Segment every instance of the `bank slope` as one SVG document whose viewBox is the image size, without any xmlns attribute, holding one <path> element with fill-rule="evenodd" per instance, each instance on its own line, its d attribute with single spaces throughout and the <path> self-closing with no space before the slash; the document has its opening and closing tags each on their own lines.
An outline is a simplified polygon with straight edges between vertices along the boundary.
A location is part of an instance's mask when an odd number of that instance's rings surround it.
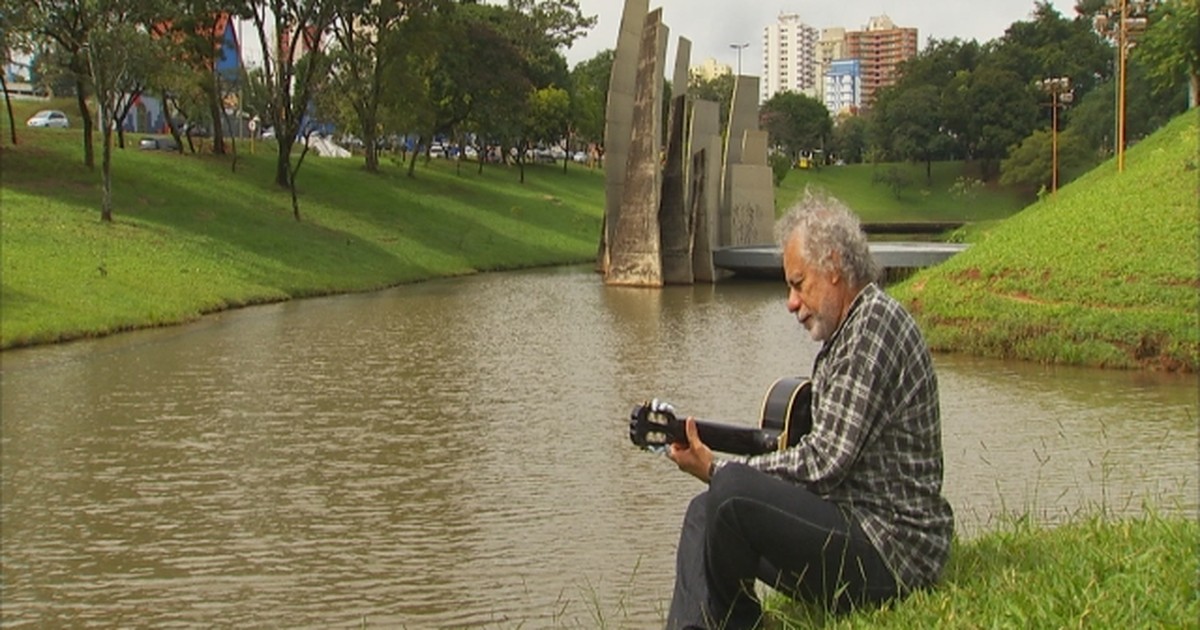
<svg viewBox="0 0 1200 630">
<path fill-rule="evenodd" d="M 1195 371 L 1200 361 L 1200 330 L 1198 324 L 1200 272 L 1198 205 L 1200 114 L 1195 110 L 1185 113 L 1126 152 L 1126 170 L 1120 174 L 1113 159 L 997 226 L 967 251 L 896 286 L 892 292 L 915 312 L 933 349 L 1045 362 L 1113 367 Z"/>
<path fill-rule="evenodd" d="M 564 173 L 561 165 L 531 167 L 522 185 L 515 169 L 490 165 L 479 174 L 475 165 L 439 160 L 417 166 L 415 179 L 407 177 L 407 167 L 387 160 L 380 174 L 365 173 L 361 159 L 306 158 L 298 176 L 302 221 L 293 220 L 289 193 L 273 185 L 274 142 L 240 146 L 235 169 L 231 158 L 137 150 L 138 134 L 127 138 L 133 148 L 114 151 L 114 223 L 99 222 L 100 175 L 83 167 L 80 129 L 21 129 L 19 145 L 0 144 L 0 349 L 189 321 L 204 313 L 237 306 L 307 296 L 373 289 L 440 276 L 594 260 L 603 207 L 603 175 L 574 164 Z"/>
</svg>

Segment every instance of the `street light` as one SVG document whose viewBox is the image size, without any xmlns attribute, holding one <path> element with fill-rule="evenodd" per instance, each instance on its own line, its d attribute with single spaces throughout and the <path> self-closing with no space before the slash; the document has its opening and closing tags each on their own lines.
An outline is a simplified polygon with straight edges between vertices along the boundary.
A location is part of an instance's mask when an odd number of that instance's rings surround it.
<svg viewBox="0 0 1200 630">
<path fill-rule="evenodd" d="M 1125 91 L 1128 51 L 1134 44 L 1138 35 L 1145 31 L 1150 3 L 1146 0 L 1109 0 L 1108 5 L 1095 18 L 1094 22 L 1097 30 L 1116 43 L 1118 62 L 1118 83 L 1116 91 L 1117 108 L 1115 145 L 1119 173 L 1124 171 L 1126 100 Z"/>
<path fill-rule="evenodd" d="M 749 46 L 749 43 L 744 43 L 740 44 L 734 43 L 729 46 L 737 50 L 737 74 L 740 76 L 742 72 L 742 68 L 741 61 L 742 50 Z"/>
<path fill-rule="evenodd" d="M 1069 77 L 1054 77 L 1041 80 L 1039 84 L 1042 89 L 1050 94 L 1051 98 L 1052 118 L 1052 194 L 1056 195 L 1058 184 L 1058 150 L 1057 141 L 1058 111 L 1060 106 L 1064 107 L 1073 101 L 1073 94 L 1071 90 Z"/>
</svg>

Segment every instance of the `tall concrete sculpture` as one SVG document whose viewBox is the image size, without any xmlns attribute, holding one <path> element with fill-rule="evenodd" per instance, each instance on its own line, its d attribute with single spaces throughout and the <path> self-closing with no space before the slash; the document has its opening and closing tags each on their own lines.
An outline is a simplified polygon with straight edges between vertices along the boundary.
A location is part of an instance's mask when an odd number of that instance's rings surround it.
<svg viewBox="0 0 1200 630">
<path fill-rule="evenodd" d="M 770 244 L 773 238 L 772 232 L 775 219 L 773 174 L 767 163 L 767 148 L 768 140 L 766 132 L 747 129 L 744 133 L 741 149 L 742 163 L 729 165 L 730 186 L 728 203 L 730 208 L 731 241 L 729 245 L 737 246 Z"/>
<path fill-rule="evenodd" d="M 735 79 L 734 89 L 727 132 L 721 183 L 722 195 L 718 227 L 718 246 L 757 244 L 753 243 L 736 242 L 734 236 L 734 224 L 732 199 L 733 187 L 733 166 L 746 163 L 742 152 L 745 132 L 758 129 L 758 104 L 759 78 L 740 74 Z M 763 159 L 765 164 L 765 153 Z"/>
<path fill-rule="evenodd" d="M 609 263 L 604 282 L 615 285 L 658 287 L 663 284 L 659 217 L 662 177 L 660 165 L 661 141 L 662 95 L 667 29 L 662 23 L 662 9 L 656 9 L 646 16 L 640 43 L 632 122 L 633 133 L 630 139 L 619 213 L 611 239 Z"/>
<path fill-rule="evenodd" d="M 626 173 L 628 149 L 633 129 L 632 125 L 635 89 L 638 67 L 638 52 L 648 11 L 649 0 L 625 0 L 611 75 L 606 110 L 606 122 L 604 142 L 604 156 L 606 199 L 601 239 L 598 256 L 598 267 L 601 272 L 607 274 L 611 256 L 610 252 L 620 212 Z"/>
<path fill-rule="evenodd" d="M 718 243 L 717 225 L 720 200 L 720 190 L 723 141 L 720 133 L 719 104 L 713 101 L 697 100 L 693 102 L 688 144 L 691 154 L 691 166 L 687 177 L 689 194 L 688 205 L 693 225 L 692 263 L 694 282 L 715 282 L 722 276 L 713 265 L 712 250 Z"/>
<path fill-rule="evenodd" d="M 693 236 L 693 222 L 687 207 L 687 177 L 689 154 L 686 131 L 688 116 L 687 86 L 691 44 L 688 39 L 680 37 L 677 44 L 670 113 L 669 117 L 659 221 L 661 233 L 663 282 L 667 284 L 693 284 L 692 254 Z"/>
</svg>

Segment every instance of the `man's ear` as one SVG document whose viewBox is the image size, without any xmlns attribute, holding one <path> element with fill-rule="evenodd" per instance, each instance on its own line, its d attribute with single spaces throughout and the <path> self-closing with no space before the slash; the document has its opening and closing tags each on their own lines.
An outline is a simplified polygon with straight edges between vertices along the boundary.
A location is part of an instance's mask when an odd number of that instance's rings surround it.
<svg viewBox="0 0 1200 630">
<path fill-rule="evenodd" d="M 829 275 L 831 284 L 838 285 L 843 278 L 840 252 L 834 251 L 829 254 L 830 265 L 831 271 Z"/>
</svg>

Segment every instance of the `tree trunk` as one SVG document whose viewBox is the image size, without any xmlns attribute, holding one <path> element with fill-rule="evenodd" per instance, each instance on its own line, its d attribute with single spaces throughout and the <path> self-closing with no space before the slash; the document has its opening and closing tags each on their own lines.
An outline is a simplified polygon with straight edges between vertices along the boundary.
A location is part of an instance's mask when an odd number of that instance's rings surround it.
<svg viewBox="0 0 1200 630">
<path fill-rule="evenodd" d="M 94 158 L 93 135 L 93 130 L 94 126 L 88 105 L 83 82 L 81 78 L 76 78 L 76 94 L 78 106 L 82 120 L 83 130 L 84 156 L 85 166 L 89 169 L 94 170 L 95 162 Z"/>
<path fill-rule="evenodd" d="M 10 123 L 11 141 L 14 146 L 19 142 L 16 134 L 16 128 L 11 100 L 5 77 L 6 72 L 0 72 L 0 85 L 3 89 L 8 118 Z"/>
<path fill-rule="evenodd" d="M 278 147 L 277 162 L 276 184 L 284 188 L 291 188 L 290 167 L 290 154 L 294 141 L 285 134 L 281 135 L 282 129 L 276 129 L 276 139 Z"/>
<path fill-rule="evenodd" d="M 112 126 L 102 119 L 101 123 L 103 127 L 101 133 L 103 142 L 102 153 L 102 182 L 103 186 L 101 216 L 102 221 L 112 223 L 112 179 L 111 174 L 112 132 Z"/>
<path fill-rule="evenodd" d="M 213 153 L 217 155 L 225 155 L 226 151 L 224 139 L 223 110 L 223 104 L 220 97 L 219 80 L 214 69 L 214 75 L 211 80 L 209 95 L 210 115 L 212 119 L 212 125 Z"/>
<path fill-rule="evenodd" d="M 376 174 L 379 170 L 379 162 L 378 149 L 376 145 L 377 136 L 376 127 L 376 121 L 374 115 L 368 114 L 363 119 L 362 139 L 365 155 L 365 167 L 368 172 Z"/>
</svg>

